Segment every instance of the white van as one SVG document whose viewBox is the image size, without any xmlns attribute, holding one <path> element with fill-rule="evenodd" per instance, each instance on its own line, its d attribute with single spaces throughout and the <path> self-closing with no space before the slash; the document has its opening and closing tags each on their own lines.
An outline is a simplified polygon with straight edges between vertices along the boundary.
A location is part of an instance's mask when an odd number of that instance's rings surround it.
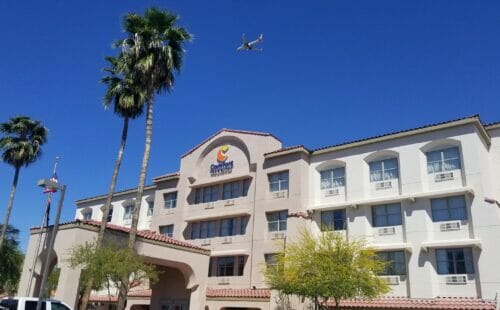
<svg viewBox="0 0 500 310">
<path fill-rule="evenodd" d="M 38 298 L 30 297 L 8 297 L 0 300 L 0 309 L 17 310 L 36 310 Z M 69 306 L 60 301 L 51 299 L 42 300 L 41 310 L 73 310 Z"/>
</svg>

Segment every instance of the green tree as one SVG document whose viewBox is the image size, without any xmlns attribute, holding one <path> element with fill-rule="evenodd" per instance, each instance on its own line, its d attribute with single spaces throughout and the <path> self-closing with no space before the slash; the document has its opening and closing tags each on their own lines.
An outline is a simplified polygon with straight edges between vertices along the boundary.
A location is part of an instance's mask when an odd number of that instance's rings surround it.
<svg viewBox="0 0 500 310">
<path fill-rule="evenodd" d="M 153 285 L 158 279 L 158 274 L 154 266 L 145 262 L 134 250 L 119 245 L 114 243 L 106 244 L 104 242 L 98 250 L 96 246 L 96 242 L 86 242 L 85 244 L 74 246 L 70 251 L 68 262 L 72 268 L 83 268 L 82 275 L 80 279 L 81 283 L 87 283 L 89 277 L 93 277 L 93 289 L 100 290 L 98 289 L 108 288 L 108 295 L 110 295 L 110 287 L 119 288 L 125 286 L 125 293 L 127 294 L 131 288 L 141 285 L 146 279 Z"/>
<path fill-rule="evenodd" d="M 107 86 L 104 98 L 104 106 L 108 109 L 111 105 L 114 111 L 119 117 L 123 118 L 123 124 L 120 144 L 106 200 L 102 210 L 103 212 L 98 237 L 96 243 L 96 248 L 100 248 L 103 240 L 110 208 L 117 181 L 118 176 L 127 139 L 128 132 L 129 120 L 137 118 L 142 114 L 145 101 L 145 93 L 141 92 L 141 88 L 136 87 L 127 75 L 122 73 L 117 70 L 117 65 L 119 62 L 119 58 L 107 57 L 109 66 L 103 70 L 109 75 L 100 80 Z M 86 310 L 93 284 L 93 277 L 89 276 L 84 286 L 84 291 L 82 295 L 81 307 Z"/>
<path fill-rule="evenodd" d="M 145 145 L 141 167 L 129 239 L 128 247 L 133 250 L 135 243 L 140 209 L 145 182 L 151 147 L 153 124 L 153 108 L 156 95 L 165 92 L 170 92 L 173 87 L 176 73 L 181 69 L 185 52 L 183 46 L 186 42 L 190 41 L 192 37 L 186 29 L 177 25 L 178 16 L 167 11 L 149 7 L 142 16 L 134 13 L 127 14 L 124 19 L 124 29 L 127 35 L 126 39 L 118 41 L 117 45 L 122 47 L 123 56 L 119 60 L 118 70 L 132 80 L 135 87 L 140 88 L 146 95 L 146 122 Z M 122 288 L 118 297 L 118 309 L 123 309 L 126 296 Z"/>
<path fill-rule="evenodd" d="M 10 216 L 12 209 L 19 176 L 20 168 L 23 166 L 27 167 L 38 159 L 39 159 L 42 153 L 41 147 L 47 140 L 47 136 L 48 132 L 47 128 L 43 126 L 41 122 L 37 121 L 25 116 L 11 117 L 8 122 L 0 124 L 0 132 L 3 136 L 0 140 L 0 149 L 2 152 L 2 160 L 6 163 L 14 167 L 15 172 L 4 222 L 0 237 L 0 251 L 2 251 L 3 242 L 5 238 Z M 0 265 L 3 263 L 0 260 Z"/>
<path fill-rule="evenodd" d="M 2 251 L 0 251 L 0 272 L 0 294 L 6 293 L 10 295 L 16 291 L 21 274 L 24 255 L 20 250 L 18 240 L 19 230 L 10 225 L 6 228 L 6 239 Z M 4 226 L 0 224 L 0 228 Z"/>
<path fill-rule="evenodd" d="M 303 231 L 297 241 L 286 245 L 286 249 L 277 254 L 277 264 L 273 267 L 264 268 L 264 275 L 269 287 L 288 295 L 295 295 L 310 299 L 315 305 L 315 309 L 325 308 L 329 300 L 333 301 L 337 310 L 341 300 L 358 297 L 372 298 L 388 292 L 389 288 L 385 280 L 376 275 L 383 270 L 385 263 L 377 260 L 375 251 L 360 240 L 348 241 L 343 235 L 333 232 L 326 232 L 317 237 L 313 236 L 309 231 Z"/>
</svg>

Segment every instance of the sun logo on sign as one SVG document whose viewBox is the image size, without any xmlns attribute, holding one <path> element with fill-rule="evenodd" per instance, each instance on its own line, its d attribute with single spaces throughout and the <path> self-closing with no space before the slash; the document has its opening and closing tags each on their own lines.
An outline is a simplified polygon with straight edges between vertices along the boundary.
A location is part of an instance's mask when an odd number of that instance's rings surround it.
<svg viewBox="0 0 500 310">
<path fill-rule="evenodd" d="M 224 145 L 222 146 L 221 146 L 217 153 L 217 161 L 221 163 L 226 161 L 228 157 L 227 153 L 229 149 L 229 147 L 228 145 Z"/>
</svg>

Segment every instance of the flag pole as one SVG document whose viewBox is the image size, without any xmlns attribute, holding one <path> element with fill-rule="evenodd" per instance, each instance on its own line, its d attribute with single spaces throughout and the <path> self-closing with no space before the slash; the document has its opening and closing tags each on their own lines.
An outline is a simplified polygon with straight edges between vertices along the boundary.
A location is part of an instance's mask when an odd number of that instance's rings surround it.
<svg viewBox="0 0 500 310">
<path fill-rule="evenodd" d="M 44 193 L 47 194 L 47 199 L 45 211 L 43 215 L 40 227 L 40 233 L 38 237 L 36 250 L 33 256 L 33 263 L 30 269 L 30 274 L 29 281 L 25 297 L 26 296 L 30 296 L 30 293 L 33 280 L 33 275 L 34 275 L 37 258 L 40 252 L 40 247 L 42 243 L 42 235 L 44 235 L 44 227 L 46 232 L 48 231 L 50 211 L 51 202 L 52 198 L 52 193 L 55 191 L 50 191 L 44 190 Z M 60 157 L 56 155 L 53 169 L 52 178 L 56 177 L 58 175 L 56 174 L 58 163 Z M 43 249 L 47 247 L 47 234 L 45 234 L 44 243 Z"/>
</svg>

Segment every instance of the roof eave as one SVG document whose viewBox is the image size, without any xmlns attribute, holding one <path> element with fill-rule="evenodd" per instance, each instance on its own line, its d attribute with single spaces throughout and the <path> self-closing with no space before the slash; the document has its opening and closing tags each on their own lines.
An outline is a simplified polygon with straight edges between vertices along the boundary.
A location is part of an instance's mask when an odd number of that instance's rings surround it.
<svg viewBox="0 0 500 310">
<path fill-rule="evenodd" d="M 395 139 L 407 137 L 424 133 L 460 126 L 468 124 L 474 124 L 478 130 L 482 138 L 488 146 L 491 144 L 491 139 L 484 127 L 477 116 L 467 118 L 448 123 L 440 124 L 432 126 L 417 129 L 405 132 L 402 132 L 360 141 L 340 145 L 312 151 L 312 155 L 318 155 L 331 152 L 338 151 L 350 148 L 362 146 Z"/>
<path fill-rule="evenodd" d="M 272 153 L 265 154 L 264 157 L 267 159 L 284 156 L 287 155 L 297 153 L 303 153 L 306 155 L 310 155 L 310 152 L 306 149 L 304 147 L 300 147 L 300 148 L 291 149 L 282 151 L 279 151 Z"/>
</svg>

